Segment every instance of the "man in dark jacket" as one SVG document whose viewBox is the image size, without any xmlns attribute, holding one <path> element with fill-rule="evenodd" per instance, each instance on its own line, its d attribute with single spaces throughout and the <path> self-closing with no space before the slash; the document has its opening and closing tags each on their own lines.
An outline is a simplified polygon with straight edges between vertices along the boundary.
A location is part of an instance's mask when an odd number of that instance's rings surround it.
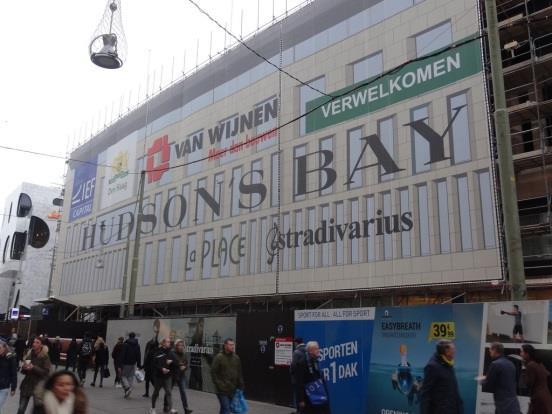
<svg viewBox="0 0 552 414">
<path fill-rule="evenodd" d="M 83 339 L 80 344 L 78 352 L 78 374 L 81 385 L 85 385 L 84 384 L 86 377 L 86 373 L 92 361 L 94 353 L 94 343 L 91 337 L 90 333 L 86 332 Z"/>
<path fill-rule="evenodd" d="M 130 332 L 127 339 L 124 343 L 123 350 L 121 354 L 122 376 L 122 380 L 125 398 L 129 397 L 132 391 L 135 376 L 136 366 L 140 368 L 141 358 L 141 350 L 138 341 L 134 332 Z"/>
<path fill-rule="evenodd" d="M 330 410 L 329 397 L 325 403 L 317 404 L 313 404 L 307 393 L 306 388 L 308 384 L 317 383 L 323 387 L 320 394 L 324 395 L 328 398 L 328 389 L 322 373 L 320 369 L 318 360 L 320 355 L 320 351 L 319 344 L 315 341 L 310 341 L 306 344 L 304 356 L 297 355 L 296 365 L 293 370 L 293 380 L 298 411 L 300 414 L 329 414 Z"/>
<path fill-rule="evenodd" d="M 17 386 L 17 368 L 18 364 L 16 356 L 8 351 L 8 344 L 0 339 L 0 413 L 9 393 L 9 395 L 14 396 Z"/>
<path fill-rule="evenodd" d="M 147 343 L 145 348 L 143 365 L 145 374 L 145 393 L 142 397 L 149 397 L 149 390 L 150 382 L 153 386 L 154 384 L 153 367 L 152 363 L 155 355 L 159 349 L 159 343 L 156 336 L 149 341 Z"/>
<path fill-rule="evenodd" d="M 66 353 L 66 365 L 65 370 L 67 370 L 68 371 L 70 367 L 72 367 L 72 371 L 75 372 L 76 362 L 77 362 L 78 346 L 76 338 L 72 338 L 72 339 L 68 347 L 68 349 Z"/>
<path fill-rule="evenodd" d="M 211 368 L 211 373 L 213 381 L 215 385 L 216 391 L 220 406 L 219 414 L 230 414 L 230 402 L 236 390 L 239 389 L 243 390 L 244 384 L 242 373 L 241 360 L 235 353 L 235 344 L 233 340 L 229 338 L 224 341 L 223 349 L 214 359 Z"/>
<path fill-rule="evenodd" d="M 112 356 L 114 366 L 115 374 L 115 385 L 117 388 L 121 388 L 122 361 L 121 362 L 124 343 L 124 337 L 119 337 L 117 342 L 113 348 L 111 356 Z"/>
<path fill-rule="evenodd" d="M 420 393 L 420 408 L 421 414 L 463 414 L 463 402 L 460 396 L 456 377 L 453 366 L 454 362 L 455 346 L 451 341 L 443 340 L 438 342 L 435 353 L 424 368 L 424 377 L 422 387 Z"/>
<path fill-rule="evenodd" d="M 167 337 L 162 340 L 159 347 L 152 360 L 152 372 L 154 380 L 154 390 L 152 396 L 152 407 L 150 411 L 151 414 L 155 414 L 155 406 L 161 388 L 164 388 L 164 412 L 174 412 L 172 409 L 172 389 L 173 377 L 176 372 L 177 366 L 177 357 L 171 349 L 171 339 Z"/>
<path fill-rule="evenodd" d="M 20 386 L 20 402 L 17 414 L 25 414 L 29 402 L 31 397 L 35 397 L 34 404 L 36 407 L 37 403 L 35 395 L 35 391 L 39 383 L 47 378 L 49 374 L 51 366 L 50 360 L 48 354 L 48 349 L 39 338 L 35 338 L 31 341 L 32 345 L 31 348 L 24 357 L 24 362 L 21 368 L 21 371 L 25 376 Z"/>
<path fill-rule="evenodd" d="M 483 381 L 484 391 L 493 393 L 496 414 L 521 414 L 520 405 L 517 396 L 517 390 L 516 369 L 513 363 L 504 356 L 504 348 L 502 344 L 496 342 L 491 344 L 489 350 L 489 354 L 492 360 L 488 368 L 486 376 Z"/>
<path fill-rule="evenodd" d="M 295 379 L 297 368 L 302 362 L 306 356 L 306 351 L 304 342 L 302 337 L 298 337 L 294 339 L 295 350 L 292 355 L 292 360 L 290 366 L 290 372 L 291 382 L 293 394 L 293 406 L 297 409 L 297 397 L 295 392 L 296 388 Z"/>
</svg>

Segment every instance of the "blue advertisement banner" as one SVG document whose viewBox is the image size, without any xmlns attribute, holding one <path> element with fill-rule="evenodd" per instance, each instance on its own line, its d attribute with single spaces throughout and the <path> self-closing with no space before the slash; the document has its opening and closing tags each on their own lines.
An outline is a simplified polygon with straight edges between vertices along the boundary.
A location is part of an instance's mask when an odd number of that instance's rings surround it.
<svg viewBox="0 0 552 414">
<path fill-rule="evenodd" d="M 454 363 L 454 367 L 461 397 L 464 403 L 465 413 L 475 413 L 478 386 L 474 379 L 478 374 L 482 327 L 482 304 L 456 305 L 451 304 L 402 308 L 395 307 L 377 308 L 370 365 L 368 398 L 370 402 L 370 409 L 364 413 L 381 413 L 386 412 L 406 414 L 420 413 L 419 395 L 424 379 L 424 367 L 435 352 L 435 345 L 438 340 L 446 339 L 454 341 L 457 350 Z"/>
<path fill-rule="evenodd" d="M 75 169 L 72 194 L 71 199 L 71 204 L 69 221 L 73 221 L 86 216 L 92 212 L 94 197 L 96 177 L 97 167 L 96 163 L 97 157 L 91 158 L 88 162 L 79 164 Z"/>
<path fill-rule="evenodd" d="M 295 335 L 304 338 L 305 342 L 314 340 L 318 342 L 321 350 L 320 365 L 328 386 L 332 413 L 367 413 L 369 405 L 367 394 L 369 383 L 369 363 L 370 359 L 374 313 L 374 308 L 358 308 L 354 309 L 307 310 L 295 312 Z"/>
</svg>

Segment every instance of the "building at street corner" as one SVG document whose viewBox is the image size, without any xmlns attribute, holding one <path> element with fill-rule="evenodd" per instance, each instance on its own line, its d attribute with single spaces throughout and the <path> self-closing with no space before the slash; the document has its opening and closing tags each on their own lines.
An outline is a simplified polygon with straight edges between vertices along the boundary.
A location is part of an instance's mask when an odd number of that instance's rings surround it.
<svg viewBox="0 0 552 414">
<path fill-rule="evenodd" d="M 125 272 L 129 273 L 136 221 L 140 171 L 146 170 L 136 301 L 139 314 L 150 315 L 153 306 L 175 315 L 192 306 L 253 306 L 259 302 L 282 308 L 291 303 L 318 305 L 331 299 L 344 305 L 369 304 L 374 298 L 443 296 L 447 299 L 466 292 L 487 292 L 503 279 L 497 216 L 497 200 L 484 61 L 485 49 L 481 34 L 481 5 L 476 0 L 349 0 L 337 2 L 317 0 L 247 40 L 248 45 L 305 83 L 296 81 L 242 47 L 236 47 L 193 74 L 161 92 L 74 151 L 66 180 L 65 217 L 61 225 L 53 284 L 55 297 L 117 316 Z"/>
<path fill-rule="evenodd" d="M 0 251 L 1 255 L 0 270 L 0 315 L 9 314 L 11 308 L 19 308 L 21 315 L 29 313 L 31 306 L 36 305 L 35 300 L 47 297 L 52 268 L 52 263 L 58 215 L 58 208 L 53 205 L 53 200 L 61 194 L 59 188 L 43 186 L 24 182 L 13 191 L 5 201 L 0 234 Z M 35 232 L 36 246 L 46 242 L 44 246 L 36 248 L 27 243 L 34 238 L 29 238 L 32 217 L 37 217 L 47 225 L 48 230 L 41 229 L 39 225 L 33 224 Z M 18 258 L 18 253 L 23 249 L 23 253 Z M 18 238 L 17 233 L 24 236 Z"/>
</svg>

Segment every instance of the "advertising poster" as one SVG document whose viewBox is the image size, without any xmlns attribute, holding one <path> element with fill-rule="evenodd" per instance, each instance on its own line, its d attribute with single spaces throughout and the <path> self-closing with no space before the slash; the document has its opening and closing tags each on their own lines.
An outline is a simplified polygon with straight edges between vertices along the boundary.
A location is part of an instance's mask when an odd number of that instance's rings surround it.
<svg viewBox="0 0 552 414">
<path fill-rule="evenodd" d="M 194 318 L 125 320 L 109 321 L 106 334 L 108 346 L 112 348 L 116 342 L 118 337 L 122 336 L 126 338 L 129 332 L 135 332 L 143 354 L 147 342 L 155 338 L 159 341 L 163 338 L 168 337 L 173 341 L 180 339 L 184 339 L 190 367 L 186 372 L 187 378 L 187 385 L 192 389 L 211 392 L 215 392 L 210 373 L 211 366 L 214 356 L 222 350 L 222 344 L 226 338 L 236 338 L 236 317 L 195 317 Z"/>
<path fill-rule="evenodd" d="M 321 350 L 320 365 L 329 387 L 332 414 L 367 413 L 372 404 L 367 397 L 370 381 L 368 376 L 374 318 L 374 308 L 354 308 L 352 309 L 307 310 L 295 311 L 295 336 L 304 338 L 305 343 L 314 340 L 318 342 Z"/>
<path fill-rule="evenodd" d="M 275 338 L 275 346 L 274 365 L 279 366 L 290 366 L 291 364 L 293 352 L 293 338 Z"/>
<path fill-rule="evenodd" d="M 438 341 L 444 339 L 453 340 L 457 349 L 454 365 L 460 393 L 464 403 L 464 412 L 469 413 L 475 412 L 477 393 L 477 384 L 474 380 L 479 368 L 479 359 L 482 331 L 483 304 L 431 305 L 429 306 L 376 308 L 367 393 L 369 403 L 368 408 L 361 413 L 385 413 L 416 414 L 420 412 L 419 401 L 419 392 L 423 384 L 424 367 L 435 352 L 435 346 Z"/>
<path fill-rule="evenodd" d="M 96 180 L 97 166 L 97 157 L 93 157 L 86 163 L 77 163 L 74 172 L 74 177 L 72 191 L 70 213 L 69 221 L 73 221 L 86 216 L 92 212 L 94 197 Z"/>
<path fill-rule="evenodd" d="M 103 209 L 134 196 L 134 183 L 136 179 L 136 145 L 137 133 L 133 133 L 110 147 L 106 151 L 106 164 L 110 166 L 106 171 L 106 175 L 103 187 L 101 207 Z"/>
</svg>

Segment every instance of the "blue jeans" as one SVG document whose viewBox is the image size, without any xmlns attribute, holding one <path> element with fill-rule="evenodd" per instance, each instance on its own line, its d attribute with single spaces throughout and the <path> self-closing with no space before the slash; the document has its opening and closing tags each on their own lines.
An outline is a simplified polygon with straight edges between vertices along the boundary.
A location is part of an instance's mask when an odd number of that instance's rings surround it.
<svg viewBox="0 0 552 414">
<path fill-rule="evenodd" d="M 182 375 L 182 377 L 174 380 L 174 385 L 175 385 L 179 388 L 180 395 L 184 410 L 189 409 L 188 405 L 187 398 L 185 390 L 185 385 L 186 379 L 185 375 Z"/>
<path fill-rule="evenodd" d="M 6 388 L 4 389 L 0 389 L 0 414 L 1 412 L 2 406 L 4 405 L 8 397 L 10 390 L 10 388 Z"/>
<path fill-rule="evenodd" d="M 220 407 L 219 414 L 230 414 L 230 407 L 231 397 L 225 394 L 217 393 L 218 401 L 219 399 Z"/>
</svg>

